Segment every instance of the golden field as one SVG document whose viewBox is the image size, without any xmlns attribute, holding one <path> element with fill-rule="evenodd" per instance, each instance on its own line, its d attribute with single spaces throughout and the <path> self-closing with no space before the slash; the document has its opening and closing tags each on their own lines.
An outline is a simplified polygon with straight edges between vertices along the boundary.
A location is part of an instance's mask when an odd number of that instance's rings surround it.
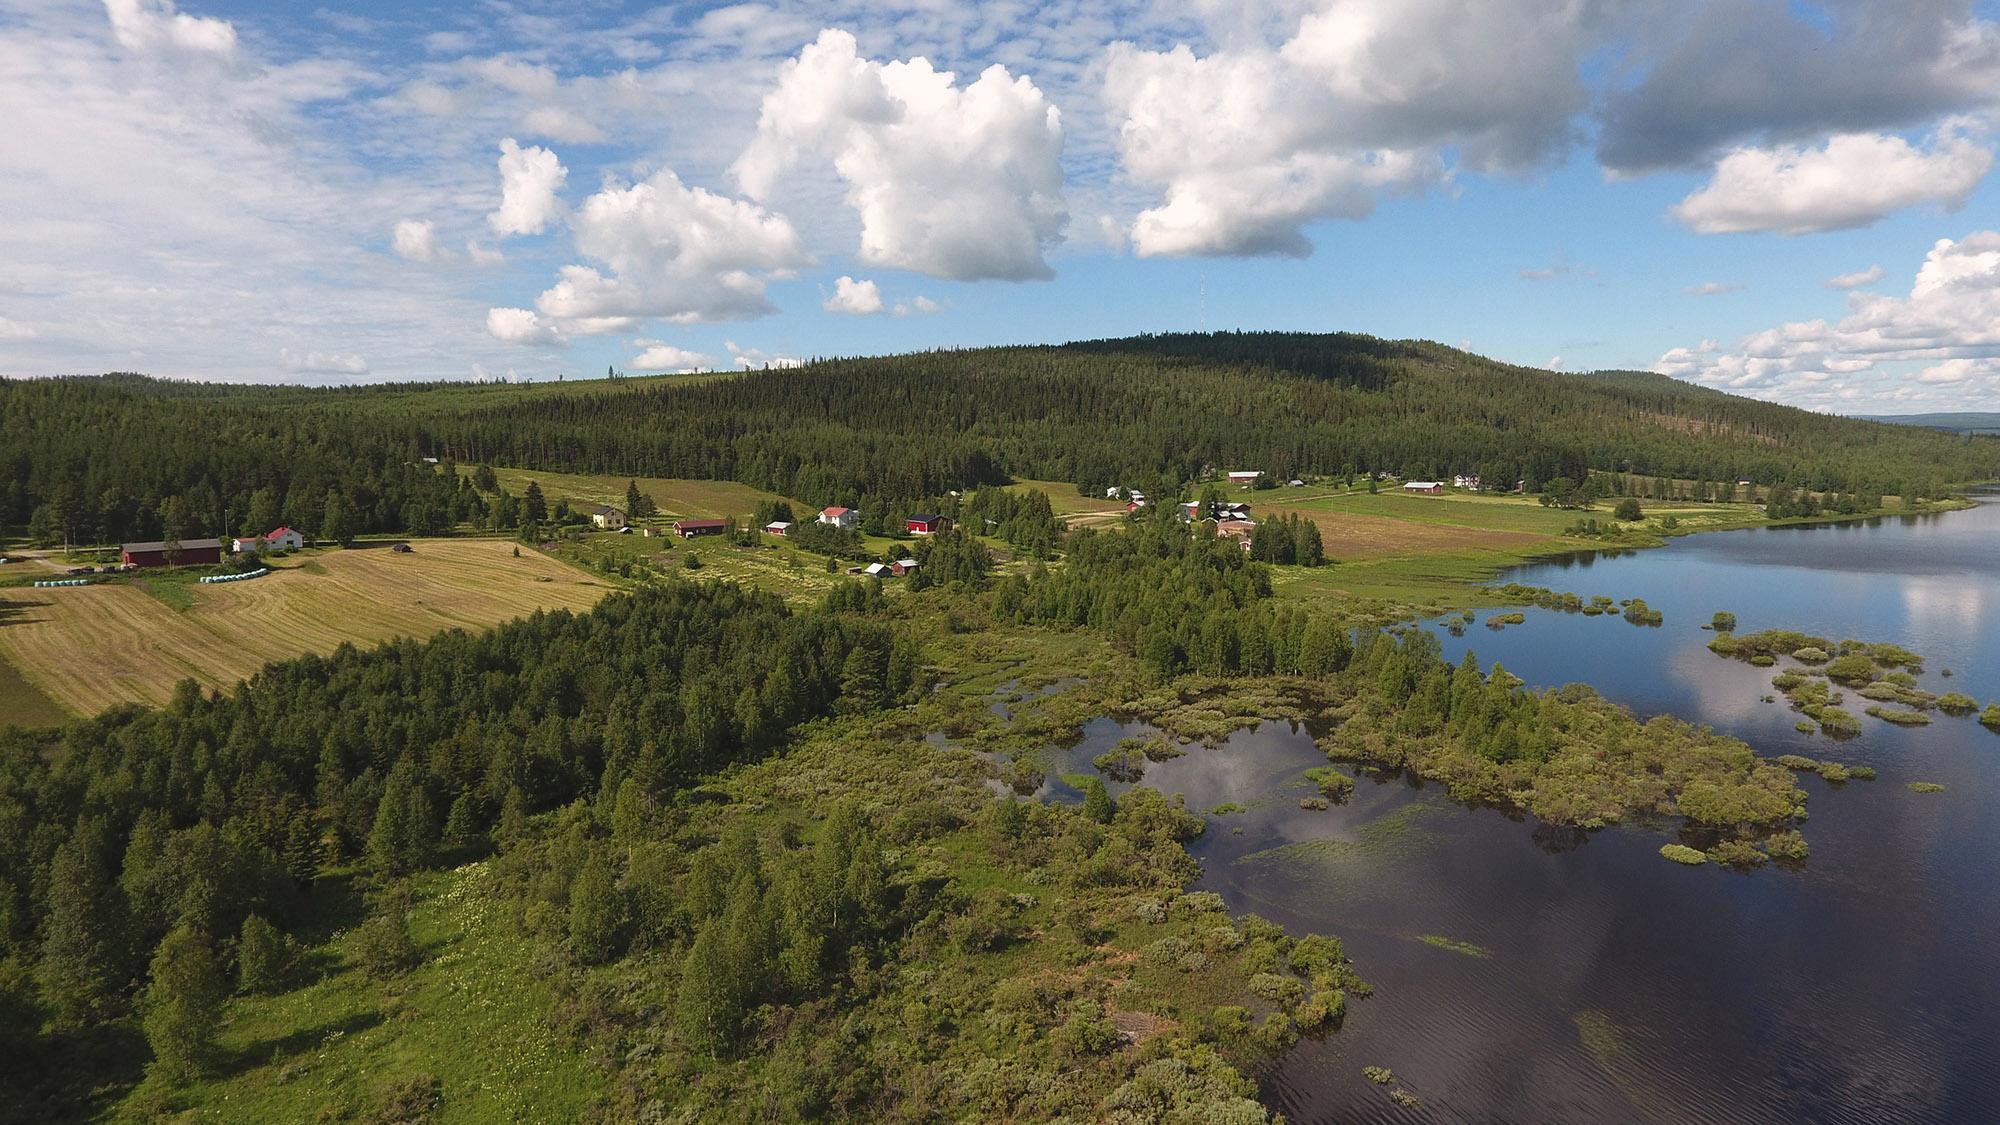
<svg viewBox="0 0 2000 1125">
<path fill-rule="evenodd" d="M 396 553 L 383 544 L 278 560 L 272 573 L 255 580 L 202 586 L 184 578 L 138 578 L 78 588 L 35 589 L 27 586 L 0 590 L 0 657 L 37 691 L 76 714 L 90 714 L 120 702 L 162 703 L 176 682 L 189 676 L 209 687 L 228 687 L 273 662 L 312 652 L 328 653 L 344 641 L 367 645 L 400 636 L 422 638 L 453 627 L 479 630 L 542 609 L 590 607 L 614 587 L 525 547 L 518 559 L 506 540 L 412 540 L 412 553 Z"/>
</svg>

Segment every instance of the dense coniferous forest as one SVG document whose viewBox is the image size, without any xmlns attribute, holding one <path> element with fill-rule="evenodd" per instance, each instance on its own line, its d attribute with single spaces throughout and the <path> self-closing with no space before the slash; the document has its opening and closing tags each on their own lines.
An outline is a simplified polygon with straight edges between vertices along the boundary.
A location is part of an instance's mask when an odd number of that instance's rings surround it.
<svg viewBox="0 0 2000 1125">
<path fill-rule="evenodd" d="M 795 723 L 829 713 L 864 713 L 906 698 L 916 671 L 915 647 L 864 616 L 788 612 L 778 598 L 725 585 L 675 583 L 608 600 L 590 614 L 542 613 L 475 637 L 461 633 L 273 665 L 232 693 L 205 695 L 189 680 L 165 708 L 118 708 L 54 731 L 0 730 L 0 1006 L 7 1014 L 0 1036 L 18 1036 L 45 1016 L 51 1028 L 81 1031 L 141 1010 L 156 1057 L 198 1072 L 201 1032 L 154 1019 L 164 1002 L 141 985 L 177 977 L 172 955 L 217 961 L 231 948 L 252 977 L 263 927 L 290 928 L 321 869 L 359 863 L 389 879 L 522 841 L 529 816 L 576 800 L 599 807 L 604 824 L 634 821 L 717 769 L 772 752 Z M 880 871 L 848 873 L 851 864 L 881 863 L 856 827 L 831 842 L 834 883 L 879 881 Z M 863 923 L 880 925 L 885 906 L 870 899 L 850 905 Z M 577 921 L 589 953 L 605 940 Z"/>
<path fill-rule="evenodd" d="M 232 532 L 270 513 L 312 534 L 436 530 L 485 514 L 488 499 L 424 459 L 561 471 L 738 480 L 819 505 L 917 501 L 1012 476 L 1074 481 L 1086 490 L 1247 466 L 1283 477 L 1379 470 L 1426 478 L 1473 472 L 1492 482 L 1586 480 L 1593 471 L 1855 493 L 1937 496 L 1956 483 L 2000 477 L 2000 441 L 1855 421 L 1734 397 L 1651 374 L 1576 376 L 1501 364 L 1440 345 L 1343 334 L 1223 333 L 831 360 L 784 372 L 526 385 L 412 385 L 322 389 L 179 384 L 129 376 L 0 382 L 0 524 L 35 524 L 44 535 L 81 541 Z"/>
</svg>

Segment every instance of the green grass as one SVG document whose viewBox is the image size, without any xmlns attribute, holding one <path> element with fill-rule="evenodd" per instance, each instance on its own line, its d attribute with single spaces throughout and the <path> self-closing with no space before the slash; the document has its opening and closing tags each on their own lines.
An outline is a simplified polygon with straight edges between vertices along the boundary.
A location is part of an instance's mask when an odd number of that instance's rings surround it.
<svg viewBox="0 0 2000 1125">
<path fill-rule="evenodd" d="M 1386 619 L 1502 604 L 1505 600 L 1480 586 L 1506 568 L 1572 550 L 1640 548 L 1662 545 L 1674 537 L 1704 531 L 1756 527 L 1771 523 L 1758 505 L 1647 502 L 1648 520 L 1601 539 L 1566 536 L 1564 531 L 1582 518 L 1611 523 L 1608 502 L 1586 512 L 1543 507 L 1537 498 L 1452 492 L 1439 496 L 1401 494 L 1392 484 L 1377 494 L 1343 491 L 1337 486 L 1247 493 L 1259 515 L 1297 513 L 1317 522 L 1331 566 L 1319 568 L 1277 567 L 1274 585 L 1281 596 L 1304 600 L 1350 600 L 1365 603 L 1362 615 Z M 1673 530 L 1661 529 L 1659 521 L 1670 514 L 1679 522 Z"/>
<path fill-rule="evenodd" d="M 584 1055 L 561 1047 L 546 1027 L 553 992 L 532 971 L 534 942 L 519 932 L 493 890 L 484 864 L 419 878 L 409 924 L 423 960 L 405 981 L 384 987 L 345 961 L 345 929 L 334 931 L 306 957 L 326 970 L 324 978 L 272 997 L 237 997 L 228 1002 L 219 1044 L 226 1061 L 221 1074 L 198 1086 L 170 1093 L 144 1082 L 111 1114 L 115 1120 L 140 1120 L 152 1116 L 161 1097 L 196 1121 L 273 1121 L 347 1120 L 375 1113 L 393 1083 L 426 1074 L 438 1079 L 443 1102 L 430 1121 L 578 1121 L 604 1088 L 603 1072 Z M 340 901 L 323 886 L 316 894 Z"/>
<path fill-rule="evenodd" d="M 0 657 L 0 726 L 12 725 L 31 727 L 58 725 L 69 720 L 72 716 L 56 702 L 33 685 L 4 657 Z"/>
</svg>

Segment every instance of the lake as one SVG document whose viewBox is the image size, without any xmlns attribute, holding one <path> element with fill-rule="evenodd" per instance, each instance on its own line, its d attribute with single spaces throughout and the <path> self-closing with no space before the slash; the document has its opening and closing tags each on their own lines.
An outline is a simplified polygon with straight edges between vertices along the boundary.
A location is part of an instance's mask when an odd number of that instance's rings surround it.
<svg viewBox="0 0 2000 1125">
<path fill-rule="evenodd" d="M 1768 684 L 1773 672 L 1711 654 L 1703 624 L 1719 609 L 1736 613 L 1742 633 L 1771 627 L 1905 645 L 1927 657 L 1922 687 L 2000 700 L 2000 502 L 1964 512 L 1708 534 L 1617 557 L 1577 556 L 1516 569 L 1503 579 L 1581 594 L 1643 599 L 1666 616 L 1660 628 L 1528 608 L 1526 625 L 1441 637 L 1451 659 L 1469 647 L 1540 687 L 1581 680 L 1644 716 L 1666 711 L 1744 738 L 1763 755 L 1795 753 L 1876 767 L 1880 779 L 1833 786 L 1808 773 L 1810 861 L 1801 869 L 1682 868 L 1657 855 L 1672 828 L 1627 826 L 1586 834 L 1449 802 L 1440 786 L 1362 778 L 1351 802 L 1322 812 L 1299 809 L 1305 768 L 1324 763 L 1306 733 L 1276 722 L 1148 769 L 1145 783 L 1186 794 L 1197 812 L 1229 800 L 1250 808 L 1215 818 L 1192 850 L 1205 865 L 1200 887 L 1295 929 L 1336 933 L 1376 995 L 1353 1003 L 1340 1033 L 1302 1044 L 1261 1077 L 1267 1102 L 1296 1121 L 1881 1122 L 2000 1121 L 2000 737 L 1971 721 L 1934 714 L 1932 726 L 1902 729 L 1865 716 L 1861 736 L 1842 742 L 1795 732 L 1797 717 Z M 1141 726 L 1095 723 L 1061 768 L 1089 768 L 1090 757 Z M 1401 1110 L 1359 1071 L 1386 1065 L 1424 1106 Z M 1942 782 L 1944 793 L 1911 793 L 1910 781 Z"/>
</svg>

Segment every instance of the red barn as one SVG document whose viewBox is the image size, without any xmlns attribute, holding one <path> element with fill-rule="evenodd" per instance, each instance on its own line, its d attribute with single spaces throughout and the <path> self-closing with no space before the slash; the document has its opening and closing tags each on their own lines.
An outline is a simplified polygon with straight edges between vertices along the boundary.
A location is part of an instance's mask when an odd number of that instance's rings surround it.
<svg viewBox="0 0 2000 1125">
<path fill-rule="evenodd" d="M 208 565 L 220 563 L 222 554 L 222 543 L 217 539 L 181 540 L 170 556 L 165 542 L 157 541 L 124 544 L 121 551 L 123 563 L 128 566 L 141 568 L 167 566 Z"/>
<path fill-rule="evenodd" d="M 698 536 L 715 535 L 723 533 L 726 527 L 726 521 L 719 519 L 683 519 L 675 522 L 673 529 L 676 535 L 684 539 L 690 539 Z"/>
<path fill-rule="evenodd" d="M 909 517 L 906 522 L 906 529 L 910 534 L 928 535 L 947 530 L 952 526 L 949 518 L 932 514 L 917 514 Z"/>
</svg>

